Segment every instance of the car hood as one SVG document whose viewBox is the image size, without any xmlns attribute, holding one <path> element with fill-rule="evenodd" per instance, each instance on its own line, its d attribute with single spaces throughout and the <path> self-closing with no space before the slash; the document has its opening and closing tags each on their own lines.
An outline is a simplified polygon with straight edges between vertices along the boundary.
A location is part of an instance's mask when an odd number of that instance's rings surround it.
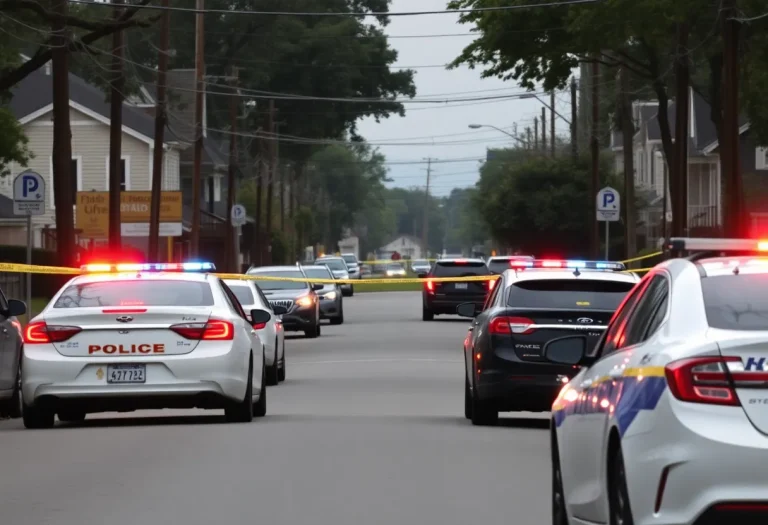
<svg viewBox="0 0 768 525">
<path fill-rule="evenodd" d="M 336 277 L 342 277 L 348 275 L 348 273 L 347 271 L 339 270 L 332 270 L 333 275 Z"/>
<path fill-rule="evenodd" d="M 263 290 L 264 295 L 268 300 L 287 299 L 293 299 L 308 293 L 308 289 L 303 289 L 299 290 Z"/>
</svg>

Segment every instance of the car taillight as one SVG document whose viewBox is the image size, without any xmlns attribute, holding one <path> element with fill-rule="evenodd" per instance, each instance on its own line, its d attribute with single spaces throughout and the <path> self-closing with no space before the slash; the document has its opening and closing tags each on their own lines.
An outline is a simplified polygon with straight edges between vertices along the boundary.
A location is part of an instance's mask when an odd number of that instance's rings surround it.
<svg viewBox="0 0 768 525">
<path fill-rule="evenodd" d="M 492 280 L 487 281 L 488 290 L 491 291 L 493 291 L 496 281 L 495 279 L 490 279 Z"/>
<path fill-rule="evenodd" d="M 44 344 L 62 342 L 69 339 L 81 331 L 81 327 L 69 326 L 48 325 L 44 322 L 34 322 L 27 325 L 24 332 L 24 344 Z"/>
<path fill-rule="evenodd" d="M 427 280 L 425 283 L 425 287 L 428 293 L 434 293 L 434 282 L 430 280 Z"/>
<path fill-rule="evenodd" d="M 186 339 L 195 340 L 233 340 L 234 336 L 234 328 L 233 324 L 227 321 L 217 320 L 210 320 L 206 323 L 191 323 L 174 325 L 169 328 Z"/>
<path fill-rule="evenodd" d="M 727 366 L 728 362 L 741 362 L 740 357 L 708 357 L 685 359 L 670 363 L 665 368 L 665 374 L 671 392 L 677 399 L 687 402 L 735 406 L 739 407 L 740 403 L 732 386 L 730 374 Z"/>
<path fill-rule="evenodd" d="M 520 317 L 509 317 L 504 316 L 493 318 L 490 323 L 489 330 L 491 334 L 503 335 L 504 334 L 526 335 L 534 332 L 536 330 L 530 327 L 534 324 L 532 319 Z"/>
</svg>

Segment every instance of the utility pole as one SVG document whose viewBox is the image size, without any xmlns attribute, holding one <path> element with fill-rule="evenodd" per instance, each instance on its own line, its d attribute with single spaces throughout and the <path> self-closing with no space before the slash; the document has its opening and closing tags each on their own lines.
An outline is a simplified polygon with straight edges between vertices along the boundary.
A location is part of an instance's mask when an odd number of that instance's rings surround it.
<svg viewBox="0 0 768 525">
<path fill-rule="evenodd" d="M 426 158 L 428 165 L 426 169 L 427 174 L 426 176 L 425 199 L 423 214 L 422 237 L 423 252 L 422 257 L 427 258 L 428 256 L 428 223 L 429 215 L 428 213 L 430 200 L 429 187 L 430 189 L 431 167 L 432 158 Z"/>
<path fill-rule="evenodd" d="M 591 121 L 591 177 L 590 190 L 588 195 L 589 203 L 588 209 L 590 210 L 589 222 L 590 226 L 590 257 L 595 260 L 599 258 L 600 239 L 599 236 L 599 224 L 597 220 L 597 213 L 596 202 L 600 184 L 599 175 L 599 132 L 598 128 L 599 122 L 599 65 L 596 59 L 592 62 L 592 96 L 591 104 L 592 108 Z"/>
<path fill-rule="evenodd" d="M 195 52 L 196 74 L 195 126 L 194 162 L 193 171 L 193 188 L 191 238 L 190 255 L 194 258 L 199 256 L 199 246 L 201 215 L 202 167 L 203 145 L 203 120 L 205 84 L 204 79 L 205 72 L 204 51 L 204 0 L 196 0 L 196 48 Z"/>
<path fill-rule="evenodd" d="M 632 117 L 632 104 L 630 99 L 629 70 L 623 66 L 620 70 L 620 96 L 618 100 L 618 111 L 622 136 L 624 175 L 624 190 L 625 202 L 622 207 L 625 230 L 624 235 L 625 259 L 630 259 L 636 255 L 636 229 L 634 167 L 633 162 L 633 147 L 634 125 Z"/>
<path fill-rule="evenodd" d="M 688 39 L 689 29 L 687 23 L 681 22 L 677 28 L 677 49 L 675 63 L 676 96 L 675 113 L 675 151 L 676 179 L 675 183 L 676 191 L 673 195 L 675 203 L 673 207 L 672 236 L 687 236 L 688 202 L 687 194 L 688 190 L 688 142 L 690 117 L 689 112 L 689 88 Z"/>
<path fill-rule="evenodd" d="M 546 119 L 546 108 L 542 106 L 541 111 L 542 135 L 542 150 L 546 155 L 547 146 L 547 142 Z"/>
<path fill-rule="evenodd" d="M 272 208 L 274 195 L 273 184 L 276 178 L 277 166 L 277 147 L 276 143 L 277 139 L 276 132 L 276 112 L 274 100 L 270 100 L 269 105 L 268 128 L 269 126 L 269 167 L 266 185 L 265 235 L 268 248 L 268 259 L 267 264 L 272 264 L 272 241 L 271 237 L 272 227 Z"/>
<path fill-rule="evenodd" d="M 110 118 L 109 189 L 109 246 L 112 253 L 118 253 L 121 248 L 121 208 L 122 156 L 121 152 L 122 138 L 122 113 L 125 79 L 123 73 L 123 31 L 119 30 L 113 34 L 112 57 L 112 72 L 110 110 Z M 121 17 L 123 0 L 113 0 L 114 7 L 113 17 L 116 21 Z"/>
<path fill-rule="evenodd" d="M 746 238 L 748 234 L 743 194 L 743 187 L 740 157 L 739 130 L 739 47 L 740 23 L 736 18 L 738 14 L 735 0 L 724 0 L 722 10 L 724 18 L 723 29 L 724 46 L 723 69 L 724 84 L 723 95 L 723 162 L 722 173 L 725 178 L 726 202 L 724 217 L 725 235 L 729 237 Z"/>
<path fill-rule="evenodd" d="M 530 127 L 526 127 L 526 149 L 531 149 L 532 144 L 531 129 Z"/>
<path fill-rule="evenodd" d="M 285 227 L 286 205 L 285 199 L 286 195 L 286 181 L 290 179 L 286 169 L 280 169 L 278 164 L 277 171 L 277 179 L 276 183 L 279 188 L 280 196 L 279 207 L 280 205 L 280 230 L 285 234 Z M 280 123 L 275 123 L 275 131 L 276 135 L 279 135 L 279 131 Z M 277 149 L 276 155 L 279 162 L 279 142 L 276 142 L 275 146 Z"/>
<path fill-rule="evenodd" d="M 578 117 L 577 94 L 577 84 L 575 76 L 572 77 L 570 86 L 571 90 L 571 142 L 572 156 L 574 160 L 578 158 Z"/>
<path fill-rule="evenodd" d="M 538 123 L 538 118 L 534 118 L 534 150 L 537 151 L 539 150 L 539 144 Z"/>
<path fill-rule="evenodd" d="M 236 201 L 235 197 L 236 185 L 237 153 L 237 138 L 238 96 L 237 86 L 238 78 L 238 72 L 237 68 L 233 66 L 231 75 L 232 87 L 232 93 L 229 106 L 230 128 L 229 157 L 227 188 L 227 200 L 226 221 L 227 241 L 226 245 L 227 263 L 230 272 L 234 273 L 238 273 L 238 253 L 237 232 L 232 223 L 232 211 Z"/>
<path fill-rule="evenodd" d="M 555 104 L 555 93 L 553 89 L 550 94 L 550 104 L 551 108 L 550 117 L 550 132 L 551 138 L 550 142 L 551 152 L 551 157 L 555 159 L 556 153 L 555 126 L 555 110 L 554 112 Z"/>
<path fill-rule="evenodd" d="M 52 7 L 57 16 L 52 22 L 52 41 L 53 125 L 53 142 L 52 151 L 54 202 L 56 206 L 56 236 L 57 252 L 60 266 L 75 267 L 75 241 L 73 207 L 76 197 L 72 192 L 72 177 L 76 177 L 76 173 L 72 173 L 71 134 L 69 107 L 69 77 L 68 56 L 69 36 L 65 21 L 68 15 L 68 0 L 54 0 Z"/>
<path fill-rule="evenodd" d="M 166 94 L 167 72 L 169 59 L 170 35 L 170 0 L 163 0 L 162 9 L 160 43 L 158 59 L 158 73 L 157 77 L 155 118 L 153 164 L 151 190 L 150 221 L 148 258 L 151 262 L 159 260 L 159 239 L 160 217 L 162 183 L 164 152 L 164 132 L 167 121 Z"/>
</svg>

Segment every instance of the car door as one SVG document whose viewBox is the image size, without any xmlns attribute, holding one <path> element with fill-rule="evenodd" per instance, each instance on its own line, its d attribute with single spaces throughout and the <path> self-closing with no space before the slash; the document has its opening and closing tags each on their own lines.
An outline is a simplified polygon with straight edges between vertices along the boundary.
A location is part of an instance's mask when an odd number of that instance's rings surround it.
<svg viewBox="0 0 768 525">
<path fill-rule="evenodd" d="M 17 367 L 16 344 L 18 333 L 17 329 L 13 326 L 11 317 L 8 315 L 9 309 L 8 301 L 4 294 L 0 290 L 0 390 L 8 390 L 14 387 L 15 378 Z"/>
<path fill-rule="evenodd" d="M 267 340 L 263 341 L 267 348 L 268 355 L 274 355 L 275 350 L 280 348 L 278 338 L 278 329 L 279 319 L 275 316 L 270 304 L 256 284 L 251 281 L 250 285 L 255 295 L 256 300 L 258 304 L 257 308 L 263 309 L 270 313 L 271 317 L 270 321 L 267 323 L 263 332 L 264 336 Z"/>
<path fill-rule="evenodd" d="M 595 485 L 594 462 L 588 459 L 594 457 L 595 449 L 603 446 L 603 430 L 600 426 L 601 417 L 596 414 L 602 400 L 597 397 L 602 378 L 613 365 L 616 352 L 623 344 L 623 334 L 630 315 L 645 291 L 650 280 L 643 280 L 631 290 L 615 313 L 602 337 L 591 351 L 591 356 L 600 358 L 590 366 L 583 368 L 578 375 L 573 378 L 567 387 L 567 395 L 562 395 L 558 399 L 563 398 L 565 416 L 556 419 L 561 471 L 566 502 L 574 516 L 585 519 L 594 507 L 600 487 Z"/>
<path fill-rule="evenodd" d="M 257 353 L 262 347 L 263 343 L 256 332 L 253 328 L 245 313 L 235 295 L 223 281 L 219 279 L 219 284 L 224 294 L 226 302 L 232 313 L 241 319 L 243 323 L 242 325 L 246 331 L 251 341 L 252 350 Z"/>
</svg>

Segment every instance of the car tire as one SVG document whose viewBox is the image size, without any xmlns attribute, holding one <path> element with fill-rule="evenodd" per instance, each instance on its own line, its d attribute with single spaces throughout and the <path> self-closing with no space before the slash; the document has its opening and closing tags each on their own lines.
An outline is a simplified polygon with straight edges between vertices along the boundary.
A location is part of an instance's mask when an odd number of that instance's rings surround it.
<svg viewBox="0 0 768 525">
<path fill-rule="evenodd" d="M 285 348 L 285 344 L 283 341 L 283 347 L 282 352 L 283 356 L 281 364 L 282 365 L 278 370 L 278 378 L 280 382 L 284 382 L 286 378 L 286 359 Z"/>
<path fill-rule="evenodd" d="M 316 326 L 316 337 L 320 337 L 321 335 L 321 325 L 319 321 L 319 319 Z"/>
<path fill-rule="evenodd" d="M 633 520 L 626 479 L 625 468 L 621 446 L 617 445 L 612 455 L 609 459 L 608 491 L 609 507 L 609 525 L 633 525 Z"/>
<path fill-rule="evenodd" d="M 473 425 L 478 426 L 494 426 L 498 421 L 498 410 L 492 401 L 478 399 L 477 394 L 477 389 L 475 388 L 472 394 L 471 420 Z"/>
<path fill-rule="evenodd" d="M 75 423 L 82 422 L 86 419 L 86 415 L 85 411 L 81 411 L 76 409 L 74 410 L 68 410 L 60 412 L 57 414 L 59 421 L 67 423 Z"/>
<path fill-rule="evenodd" d="M 254 417 L 260 418 L 265 416 L 267 411 L 267 397 L 266 380 L 265 369 L 263 366 L 262 371 L 262 375 L 261 390 L 259 398 L 257 402 L 252 405 L 252 411 Z"/>
<path fill-rule="evenodd" d="M 315 338 L 319 336 L 320 334 L 320 325 L 319 320 L 318 318 L 313 326 L 306 330 L 304 332 L 306 338 Z"/>
<path fill-rule="evenodd" d="M 274 361 L 272 366 L 266 367 L 266 382 L 268 386 L 276 386 L 279 382 L 279 373 L 278 369 L 279 363 L 278 357 L 279 355 L 276 340 L 274 355 Z"/>
<path fill-rule="evenodd" d="M 354 295 L 354 285 L 351 285 L 350 287 L 350 291 L 348 296 L 351 297 Z"/>
<path fill-rule="evenodd" d="M 330 319 L 330 323 L 333 325 L 339 325 L 343 324 L 344 320 L 343 304 L 340 308 L 340 311 L 338 316 Z"/>
<path fill-rule="evenodd" d="M 16 419 L 22 417 L 23 405 L 23 399 L 21 386 L 22 374 L 22 367 L 21 360 L 19 360 L 17 371 L 16 379 L 12 396 L 8 401 L 7 410 L 4 410 L 10 418 Z"/>
<path fill-rule="evenodd" d="M 552 470 L 552 525 L 569 525 L 565 500 L 564 490 L 562 480 L 562 474 L 557 443 L 553 429 L 551 442 Z M 551 426 L 554 430 L 554 421 Z"/>
<path fill-rule="evenodd" d="M 54 427 L 55 416 L 55 412 L 47 408 L 36 406 L 30 406 L 24 405 L 22 412 L 22 417 L 25 428 L 30 429 L 48 429 Z"/>
<path fill-rule="evenodd" d="M 465 384 L 464 407 L 464 414 L 466 419 L 471 420 L 472 418 L 472 396 L 470 388 L 469 381 L 466 376 L 466 371 L 465 373 Z"/>
<path fill-rule="evenodd" d="M 429 309 L 425 307 L 423 307 L 422 320 L 425 321 L 430 321 L 434 320 L 434 312 Z"/>
<path fill-rule="evenodd" d="M 239 402 L 234 402 L 225 408 L 225 418 L 227 422 L 234 423 L 243 423 L 252 422 L 254 410 L 253 397 L 253 357 L 251 356 L 249 362 L 246 391 L 243 400 Z M 264 380 L 265 371 L 265 368 L 263 367 L 262 375 Z M 264 381 L 262 383 L 262 390 L 265 390 L 264 385 Z"/>
</svg>

